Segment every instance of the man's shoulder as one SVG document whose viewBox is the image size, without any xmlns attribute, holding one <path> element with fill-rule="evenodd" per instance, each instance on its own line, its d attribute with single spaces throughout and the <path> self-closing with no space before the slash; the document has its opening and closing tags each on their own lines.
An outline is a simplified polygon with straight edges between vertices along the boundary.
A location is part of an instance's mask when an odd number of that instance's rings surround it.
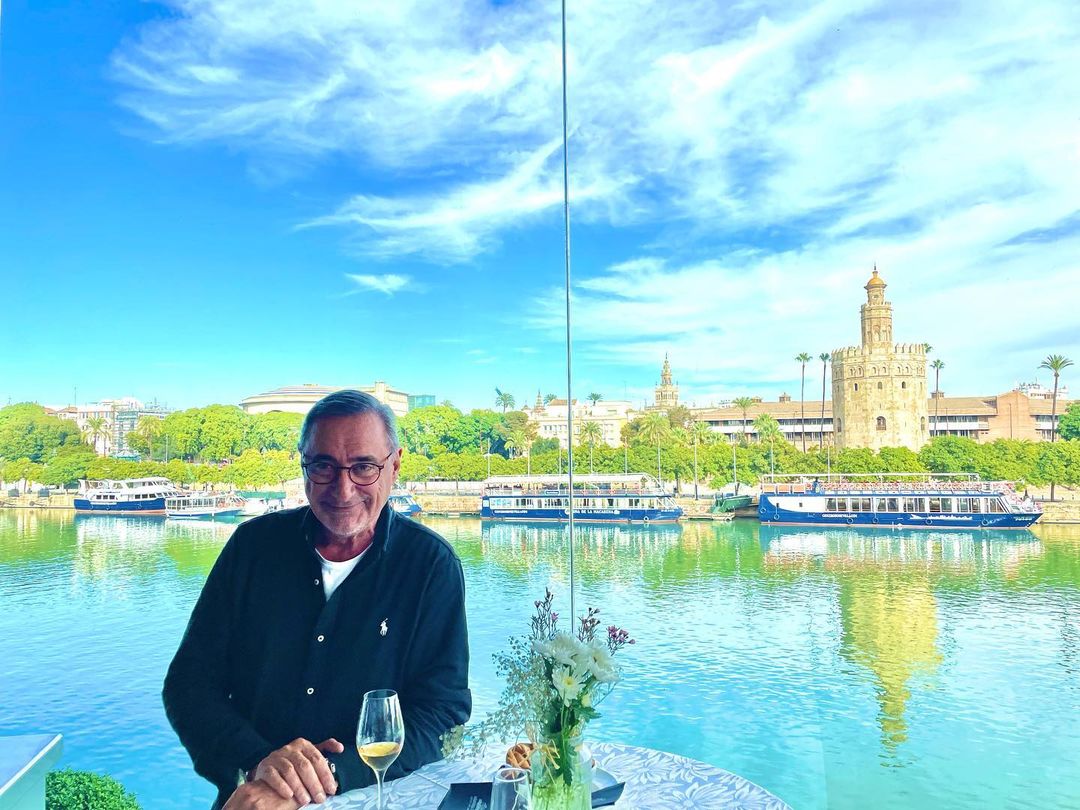
<svg viewBox="0 0 1080 810">
<path fill-rule="evenodd" d="M 428 561 L 435 563 L 446 560 L 460 561 L 454 548 L 444 537 L 427 526 L 401 514 L 394 516 L 393 525 L 394 542 L 407 554 L 412 557 L 422 557 Z"/>
<path fill-rule="evenodd" d="M 309 510 L 306 506 L 275 511 L 252 518 L 240 524 L 233 534 L 232 542 L 242 548 L 249 548 L 254 545 L 262 546 L 278 542 L 294 542 L 296 537 L 302 534 L 304 522 Z"/>
</svg>

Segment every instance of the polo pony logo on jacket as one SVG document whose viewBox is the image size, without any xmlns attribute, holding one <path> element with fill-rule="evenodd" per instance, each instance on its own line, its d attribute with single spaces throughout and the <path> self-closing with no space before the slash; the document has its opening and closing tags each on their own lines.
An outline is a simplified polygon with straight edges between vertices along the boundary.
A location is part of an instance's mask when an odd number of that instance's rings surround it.
<svg viewBox="0 0 1080 810">
<path fill-rule="evenodd" d="M 385 637 L 388 632 L 388 618 L 384 618 L 380 624 L 380 631 L 379 629 L 380 636 Z"/>
</svg>

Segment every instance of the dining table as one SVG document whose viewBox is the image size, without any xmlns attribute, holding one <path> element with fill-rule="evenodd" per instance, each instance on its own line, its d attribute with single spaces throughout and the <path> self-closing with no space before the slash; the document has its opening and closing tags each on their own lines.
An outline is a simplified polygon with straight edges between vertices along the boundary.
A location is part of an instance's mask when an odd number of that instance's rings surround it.
<svg viewBox="0 0 1080 810">
<path fill-rule="evenodd" d="M 626 786 L 613 806 L 619 810 L 639 809 L 648 810 L 791 810 L 787 804 L 764 788 L 737 774 L 703 762 L 668 752 L 617 743 L 594 743 L 589 746 L 598 768 Z M 403 777 L 384 784 L 384 810 L 436 810 L 453 783 L 490 781 L 501 764 L 501 754 L 476 760 L 444 760 L 429 764 Z M 308 806 L 320 810 L 377 810 L 376 789 L 372 786 L 329 797 L 325 803 Z"/>
</svg>

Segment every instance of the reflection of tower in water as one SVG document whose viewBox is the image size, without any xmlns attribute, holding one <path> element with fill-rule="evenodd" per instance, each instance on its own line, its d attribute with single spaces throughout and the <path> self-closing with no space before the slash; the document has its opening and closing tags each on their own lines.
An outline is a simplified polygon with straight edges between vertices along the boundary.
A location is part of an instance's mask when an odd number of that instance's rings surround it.
<svg viewBox="0 0 1080 810">
<path fill-rule="evenodd" d="M 874 674 L 880 709 L 879 719 L 883 743 L 890 752 L 907 739 L 906 707 L 911 695 L 910 682 L 915 676 L 933 676 L 943 659 L 937 648 L 938 629 L 936 600 L 927 575 L 914 572 L 862 572 L 857 575 L 843 578 L 840 585 L 841 622 L 844 637 L 840 653 L 846 658 L 869 669 Z"/>
</svg>

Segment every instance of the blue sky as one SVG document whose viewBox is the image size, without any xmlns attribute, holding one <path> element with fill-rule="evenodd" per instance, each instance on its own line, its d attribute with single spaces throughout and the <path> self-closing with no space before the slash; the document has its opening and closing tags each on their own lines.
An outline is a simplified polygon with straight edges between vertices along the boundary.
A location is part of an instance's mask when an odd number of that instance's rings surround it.
<svg viewBox="0 0 1080 810">
<path fill-rule="evenodd" d="M 179 407 L 228 401 L 290 383 L 367 384 L 375 380 L 470 407 L 491 406 L 496 386 L 530 400 L 537 391 L 564 393 L 559 65 L 557 4 L 290 2 L 50 3 L 7 0 L 0 24 L 0 400 L 57 403 L 130 395 Z M 798 351 L 816 354 L 857 341 L 862 288 L 875 261 L 889 285 L 898 341 L 929 342 L 946 363 L 941 386 L 950 394 L 993 394 L 1033 377 L 1048 352 L 1080 357 L 1080 8 L 1072 0 L 949 4 L 859 2 L 570 2 L 570 95 L 576 393 L 649 399 L 666 351 L 687 401 L 701 404 L 743 394 L 798 393 Z"/>
</svg>

